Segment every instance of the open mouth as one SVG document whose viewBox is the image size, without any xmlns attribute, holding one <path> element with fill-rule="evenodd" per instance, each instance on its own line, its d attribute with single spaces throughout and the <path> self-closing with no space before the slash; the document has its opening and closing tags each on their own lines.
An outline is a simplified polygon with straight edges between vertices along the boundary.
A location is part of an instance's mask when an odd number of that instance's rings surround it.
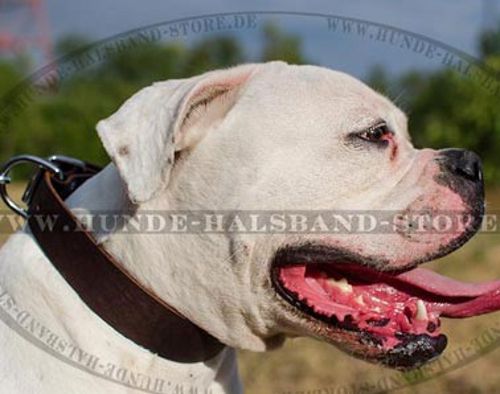
<svg viewBox="0 0 500 394">
<path fill-rule="evenodd" d="M 396 368 L 415 367 L 439 355 L 446 346 L 446 337 L 440 333 L 440 317 L 461 318 L 479 315 L 500 309 L 500 281 L 477 284 L 463 283 L 422 268 L 417 268 L 397 273 L 380 271 L 373 268 L 375 262 L 329 247 L 308 244 L 296 247 L 289 247 L 278 251 L 272 265 L 272 282 L 278 294 L 308 317 L 321 324 L 357 333 L 356 338 L 371 350 L 372 359 Z"/>
</svg>

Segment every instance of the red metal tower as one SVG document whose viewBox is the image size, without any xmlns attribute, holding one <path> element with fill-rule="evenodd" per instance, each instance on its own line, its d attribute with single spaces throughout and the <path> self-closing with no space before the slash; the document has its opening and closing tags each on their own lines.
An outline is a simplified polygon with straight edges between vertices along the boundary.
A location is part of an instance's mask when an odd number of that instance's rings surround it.
<svg viewBox="0 0 500 394">
<path fill-rule="evenodd" d="M 37 52 L 39 56 L 42 55 L 42 64 L 49 64 L 52 59 L 52 44 L 50 36 L 48 20 L 45 5 L 43 0 L 0 0 L 0 55 L 4 55 Z"/>
</svg>

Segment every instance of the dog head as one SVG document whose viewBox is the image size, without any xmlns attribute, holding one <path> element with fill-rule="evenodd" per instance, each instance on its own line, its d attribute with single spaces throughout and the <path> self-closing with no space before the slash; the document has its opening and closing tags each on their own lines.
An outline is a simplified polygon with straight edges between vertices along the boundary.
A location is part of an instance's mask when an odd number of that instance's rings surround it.
<svg viewBox="0 0 500 394">
<path fill-rule="evenodd" d="M 415 266 L 444 255 L 464 244 L 478 229 L 483 215 L 483 186 L 480 160 L 474 153 L 458 149 L 446 150 L 415 149 L 410 142 L 405 114 L 386 98 L 346 74 L 314 66 L 292 66 L 278 61 L 211 72 L 190 79 L 159 82 L 135 94 L 114 115 L 98 124 L 98 132 L 127 189 L 129 198 L 139 210 L 205 212 L 205 227 L 181 234 L 143 234 L 109 242 L 108 248 L 122 261 L 133 261 L 135 274 L 161 297 L 227 345 L 260 351 L 279 345 L 287 334 L 316 336 L 366 359 L 402 368 L 415 366 L 441 353 L 447 339 L 439 333 L 439 316 L 467 316 L 497 309 L 499 302 L 491 297 L 494 285 L 469 287 Z M 350 214 L 360 220 L 375 217 L 378 224 L 390 222 L 389 230 L 339 231 L 318 219 L 318 210 L 328 221 L 333 213 L 343 213 L 340 223 Z M 453 213 L 456 220 L 450 231 L 432 231 L 433 222 L 421 222 L 420 217 L 434 217 L 444 212 Z M 248 221 L 234 226 L 237 211 Z M 209 212 L 224 214 L 221 222 Z M 253 221 L 259 214 L 264 224 Z M 226 231 L 203 231 L 213 227 Z M 414 231 L 419 225 L 426 231 Z"/>
</svg>

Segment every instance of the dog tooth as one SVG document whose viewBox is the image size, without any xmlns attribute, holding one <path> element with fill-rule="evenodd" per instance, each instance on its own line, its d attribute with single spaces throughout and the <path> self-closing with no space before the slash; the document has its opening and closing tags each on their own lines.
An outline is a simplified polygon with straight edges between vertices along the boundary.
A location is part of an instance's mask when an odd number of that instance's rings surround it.
<svg viewBox="0 0 500 394">
<path fill-rule="evenodd" d="M 365 303 L 362 295 L 361 294 L 356 297 L 355 296 L 355 300 L 359 305 L 363 305 L 364 307 Z"/>
<path fill-rule="evenodd" d="M 342 278 L 338 280 L 338 281 L 333 278 L 331 278 L 326 282 L 331 286 L 336 287 L 340 289 L 342 292 L 346 293 L 350 293 L 353 291 L 352 287 L 345 278 Z"/>
<path fill-rule="evenodd" d="M 424 321 L 428 320 L 428 316 L 426 308 L 424 303 L 422 300 L 418 300 L 417 303 L 417 309 L 416 320 Z"/>
<path fill-rule="evenodd" d="M 340 286 L 343 291 L 348 292 L 352 292 L 352 287 L 348 282 L 346 278 L 341 278 L 339 281 Z"/>
</svg>

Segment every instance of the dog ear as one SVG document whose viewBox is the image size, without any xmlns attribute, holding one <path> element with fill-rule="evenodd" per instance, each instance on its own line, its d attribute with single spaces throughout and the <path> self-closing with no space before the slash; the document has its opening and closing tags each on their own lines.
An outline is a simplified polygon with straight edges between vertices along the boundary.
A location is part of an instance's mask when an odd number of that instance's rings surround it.
<svg viewBox="0 0 500 394">
<path fill-rule="evenodd" d="M 167 185 L 176 152 L 193 146 L 209 131 L 219 123 L 234 104 L 242 87 L 254 68 L 252 64 L 226 70 L 210 72 L 197 77 L 181 80 L 172 80 L 156 83 L 149 87 L 143 89 L 126 101 L 113 115 L 97 124 L 98 134 L 107 152 L 115 164 L 128 189 L 129 198 L 135 203 L 145 202 L 153 197 Z"/>
</svg>

